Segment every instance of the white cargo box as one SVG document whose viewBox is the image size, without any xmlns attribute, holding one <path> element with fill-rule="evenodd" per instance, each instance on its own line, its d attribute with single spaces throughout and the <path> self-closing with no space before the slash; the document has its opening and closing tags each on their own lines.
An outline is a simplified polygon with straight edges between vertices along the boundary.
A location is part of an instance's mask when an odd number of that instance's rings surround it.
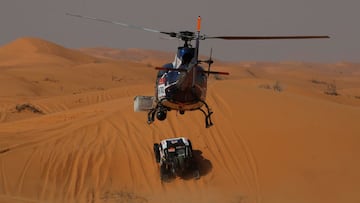
<svg viewBox="0 0 360 203">
<path fill-rule="evenodd" d="M 153 108 L 154 103 L 155 99 L 155 97 L 153 96 L 136 96 L 134 99 L 134 111 L 137 112 L 144 111 L 148 111 Z"/>
</svg>

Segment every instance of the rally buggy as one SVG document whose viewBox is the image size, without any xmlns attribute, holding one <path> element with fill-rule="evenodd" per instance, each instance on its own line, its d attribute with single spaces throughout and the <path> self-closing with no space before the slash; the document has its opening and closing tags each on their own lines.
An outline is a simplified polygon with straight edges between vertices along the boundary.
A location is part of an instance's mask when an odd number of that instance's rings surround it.
<svg viewBox="0 0 360 203">
<path fill-rule="evenodd" d="M 159 163 L 160 169 L 160 177 L 162 181 L 168 180 L 177 176 L 185 178 L 185 177 L 189 177 L 190 173 L 196 179 L 200 178 L 200 175 L 197 164 L 194 158 L 193 153 L 191 141 L 189 139 L 182 137 L 177 137 L 179 138 L 174 138 L 162 140 L 160 143 L 154 143 L 154 150 L 156 162 Z"/>
</svg>

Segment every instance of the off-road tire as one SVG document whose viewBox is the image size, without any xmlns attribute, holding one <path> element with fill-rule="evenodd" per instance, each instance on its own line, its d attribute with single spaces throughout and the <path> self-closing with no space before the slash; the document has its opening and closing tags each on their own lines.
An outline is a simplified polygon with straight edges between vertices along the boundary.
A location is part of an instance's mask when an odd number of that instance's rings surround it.
<svg viewBox="0 0 360 203">
<path fill-rule="evenodd" d="M 165 164 L 161 164 L 163 165 L 160 165 L 160 178 L 163 183 L 163 181 L 165 182 L 169 180 L 169 175 L 167 170 Z"/>
<path fill-rule="evenodd" d="M 155 159 L 158 164 L 160 161 L 160 157 L 159 144 L 157 143 L 155 143 L 153 147 L 154 152 L 155 156 Z"/>
</svg>

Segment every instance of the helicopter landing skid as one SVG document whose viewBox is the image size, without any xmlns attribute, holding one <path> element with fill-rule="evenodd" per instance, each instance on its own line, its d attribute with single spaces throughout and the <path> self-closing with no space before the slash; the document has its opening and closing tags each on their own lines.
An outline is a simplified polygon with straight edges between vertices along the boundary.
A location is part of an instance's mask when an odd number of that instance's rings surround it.
<svg viewBox="0 0 360 203">
<path fill-rule="evenodd" d="M 199 110 L 203 113 L 205 117 L 205 121 L 206 127 L 207 128 L 211 127 L 213 124 L 212 119 L 211 121 L 211 116 L 213 113 L 210 109 L 207 103 L 203 101 L 200 101 L 205 105 L 206 109 L 205 110 L 200 107 L 201 108 L 193 109 L 194 110 Z M 161 104 L 160 106 L 160 102 L 158 102 L 155 108 L 152 108 L 148 113 L 148 119 L 147 123 L 150 124 L 154 122 L 155 120 L 155 116 L 156 112 L 160 109 L 164 109 L 165 111 L 166 107 L 165 109 Z"/>
<path fill-rule="evenodd" d="M 148 119 L 147 123 L 150 124 L 154 122 L 155 120 L 155 118 L 156 108 L 151 109 L 148 113 Z"/>
<path fill-rule="evenodd" d="M 161 111 L 166 112 L 167 110 L 166 108 L 161 105 L 161 101 L 159 102 L 157 102 L 156 107 L 151 109 L 150 110 L 148 113 L 148 119 L 147 123 L 150 124 L 154 122 L 155 120 L 155 116 L 156 112 Z"/>
<path fill-rule="evenodd" d="M 206 102 L 202 101 L 201 102 L 205 105 L 206 109 L 206 112 L 204 109 L 200 108 L 198 108 L 199 111 L 200 109 L 201 113 L 202 111 L 205 117 L 205 120 L 206 128 L 208 128 L 212 126 L 213 124 L 211 118 L 211 116 L 213 113 L 210 109 Z"/>
</svg>

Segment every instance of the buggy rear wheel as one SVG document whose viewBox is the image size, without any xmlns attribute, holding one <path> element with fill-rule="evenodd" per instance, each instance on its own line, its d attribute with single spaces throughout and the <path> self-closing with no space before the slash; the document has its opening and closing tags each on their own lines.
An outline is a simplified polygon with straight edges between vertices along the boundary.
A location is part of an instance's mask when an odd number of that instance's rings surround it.
<svg viewBox="0 0 360 203">
<path fill-rule="evenodd" d="M 153 147 L 154 152 L 155 156 L 155 159 L 158 164 L 160 161 L 160 155 L 159 144 L 157 143 L 155 143 Z"/>
<path fill-rule="evenodd" d="M 165 182 L 169 180 L 169 173 L 167 169 L 165 164 L 162 164 L 160 167 L 160 175 L 161 181 L 165 181 Z"/>
</svg>

